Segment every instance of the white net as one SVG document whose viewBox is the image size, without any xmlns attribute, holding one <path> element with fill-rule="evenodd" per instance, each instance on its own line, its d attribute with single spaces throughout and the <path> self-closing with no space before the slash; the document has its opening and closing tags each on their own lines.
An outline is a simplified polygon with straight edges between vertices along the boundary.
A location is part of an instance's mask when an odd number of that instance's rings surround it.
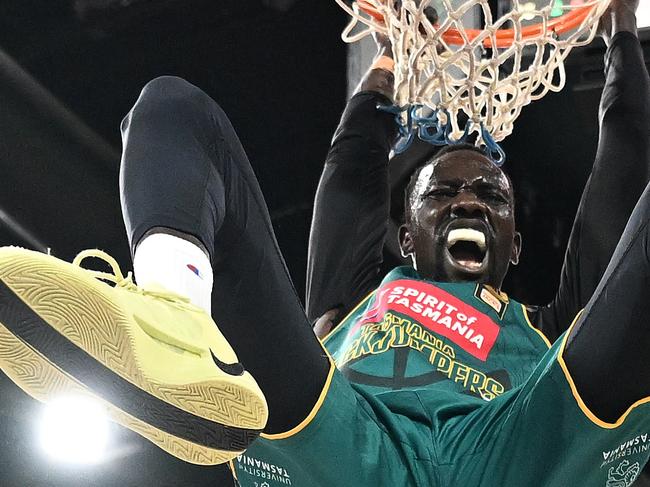
<svg viewBox="0 0 650 487">
<path fill-rule="evenodd" d="M 424 120 L 448 127 L 447 134 L 453 139 L 463 138 L 464 134 L 477 132 L 477 144 L 487 144 L 490 137 L 495 141 L 501 141 L 512 132 L 514 122 L 524 106 L 552 91 L 560 91 L 565 83 L 564 61 L 572 48 L 589 43 L 596 33 L 599 18 L 609 6 L 610 0 L 540 0 L 534 1 L 512 0 L 512 9 L 495 20 L 487 0 L 400 0 L 360 0 L 350 6 L 343 0 L 336 0 L 353 18 L 341 36 L 347 42 L 354 42 L 374 32 L 388 36 L 392 43 L 395 62 L 395 83 L 394 102 L 396 106 L 407 109 L 401 114 L 405 126 Z M 479 30 L 466 27 L 469 18 L 483 18 L 483 27 Z M 431 15 L 432 6 L 437 14 L 438 20 Z"/>
</svg>

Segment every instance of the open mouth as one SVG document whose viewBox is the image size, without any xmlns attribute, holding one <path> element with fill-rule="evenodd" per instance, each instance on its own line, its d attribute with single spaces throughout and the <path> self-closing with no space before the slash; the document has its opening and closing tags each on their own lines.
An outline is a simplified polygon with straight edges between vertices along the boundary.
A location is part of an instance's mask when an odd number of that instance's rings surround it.
<svg viewBox="0 0 650 487">
<path fill-rule="evenodd" d="M 466 228 L 458 228 L 450 231 L 447 237 L 446 248 L 452 262 L 458 267 L 469 272 L 477 272 L 482 270 L 487 261 L 486 257 L 487 253 L 486 237 L 484 233 L 477 230 Z"/>
</svg>

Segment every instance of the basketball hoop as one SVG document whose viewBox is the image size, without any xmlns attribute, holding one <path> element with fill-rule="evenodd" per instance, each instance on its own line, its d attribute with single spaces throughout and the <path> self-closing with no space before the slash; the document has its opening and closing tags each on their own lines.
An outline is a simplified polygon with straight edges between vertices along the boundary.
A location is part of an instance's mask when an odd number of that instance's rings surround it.
<svg viewBox="0 0 650 487">
<path fill-rule="evenodd" d="M 416 135 L 436 145 L 465 142 L 475 134 L 476 145 L 484 145 L 496 163 L 502 163 L 505 156 L 497 143 L 512 133 L 514 122 L 524 106 L 543 97 L 550 91 L 560 91 L 565 85 L 564 61 L 573 47 L 589 44 L 595 36 L 599 19 L 608 7 L 611 0 L 574 0 L 565 4 L 556 0 L 513 1 L 512 10 L 497 19 L 493 18 L 488 0 L 454 0 L 437 0 L 439 20 L 434 24 L 425 13 L 429 0 L 358 0 L 349 7 L 344 0 L 335 0 L 352 18 L 342 35 L 345 42 L 353 42 L 375 32 L 387 36 L 392 43 L 395 66 L 394 111 L 399 121 L 402 138 L 394 150 L 403 152 Z M 480 11 L 485 22 L 482 29 L 465 28 L 464 20 L 470 11 Z"/>
</svg>

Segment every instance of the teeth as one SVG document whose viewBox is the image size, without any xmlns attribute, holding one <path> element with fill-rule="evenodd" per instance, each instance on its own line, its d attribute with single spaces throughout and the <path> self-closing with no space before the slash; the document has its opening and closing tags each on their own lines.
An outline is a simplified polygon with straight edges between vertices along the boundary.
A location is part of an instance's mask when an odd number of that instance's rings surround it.
<svg viewBox="0 0 650 487">
<path fill-rule="evenodd" d="M 483 252 L 486 248 L 486 240 L 485 235 L 481 232 L 476 230 L 465 228 L 460 229 L 456 229 L 449 232 L 447 239 L 447 243 L 448 247 L 452 246 L 456 243 L 460 241 L 467 241 L 476 243 Z"/>
<path fill-rule="evenodd" d="M 479 269 L 482 265 L 482 262 L 478 262 L 469 260 L 458 260 L 458 263 L 467 268 L 477 270 L 475 269 Z"/>
</svg>

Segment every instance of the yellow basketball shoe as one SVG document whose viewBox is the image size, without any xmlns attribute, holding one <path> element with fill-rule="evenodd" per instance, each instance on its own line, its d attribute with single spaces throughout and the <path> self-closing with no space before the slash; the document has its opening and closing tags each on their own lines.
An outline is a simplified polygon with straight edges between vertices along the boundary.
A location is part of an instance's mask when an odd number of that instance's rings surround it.
<svg viewBox="0 0 650 487">
<path fill-rule="evenodd" d="M 226 462 L 244 451 L 265 426 L 268 413 L 265 398 L 254 380 L 238 361 L 236 355 L 208 315 L 182 297 L 160 290 L 141 289 L 134 284 L 131 275 L 123 276 L 115 260 L 101 251 L 91 250 L 80 253 L 72 264 L 44 254 L 13 247 L 0 248 L 0 368 L 21 388 L 36 399 L 47 402 L 63 396 L 75 395 L 90 396 L 102 403 L 113 420 L 138 433 L 176 457 L 192 463 L 210 465 Z M 86 257 L 98 257 L 112 266 L 113 274 L 83 269 L 79 265 Z"/>
</svg>

